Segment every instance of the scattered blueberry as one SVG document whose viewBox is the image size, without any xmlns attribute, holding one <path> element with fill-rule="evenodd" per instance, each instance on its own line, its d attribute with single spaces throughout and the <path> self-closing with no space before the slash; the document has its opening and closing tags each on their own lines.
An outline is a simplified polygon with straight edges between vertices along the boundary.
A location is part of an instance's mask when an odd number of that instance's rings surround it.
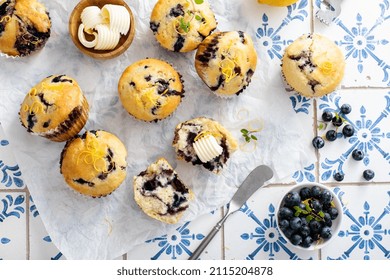
<svg viewBox="0 0 390 280">
<path fill-rule="evenodd" d="M 337 127 L 340 127 L 343 123 L 343 119 L 339 116 L 337 115 L 333 117 L 332 120 L 332 124 Z"/>
<path fill-rule="evenodd" d="M 322 115 L 322 120 L 326 122 L 330 122 L 331 121 L 333 117 L 333 113 L 329 111 L 324 111 Z"/>
<path fill-rule="evenodd" d="M 351 105 L 347 104 L 343 104 L 341 107 L 341 112 L 344 114 L 348 114 L 350 113 L 352 109 Z"/>
<path fill-rule="evenodd" d="M 344 126 L 342 132 L 345 137 L 350 137 L 354 134 L 355 130 L 352 125 L 348 124 Z"/>
<path fill-rule="evenodd" d="M 326 132 L 326 139 L 329 141 L 335 141 L 337 138 L 337 132 L 334 130 L 330 130 Z"/>
<path fill-rule="evenodd" d="M 294 191 L 292 192 L 290 192 L 286 195 L 284 200 L 285 206 L 290 207 L 296 206 L 300 204 L 301 200 L 301 199 L 298 192 Z"/>
<path fill-rule="evenodd" d="M 375 176 L 375 172 L 369 169 L 368 169 L 364 171 L 363 174 L 364 179 L 368 181 L 372 180 Z"/>
<path fill-rule="evenodd" d="M 352 156 L 354 160 L 359 161 L 363 160 L 364 156 L 364 152 L 358 149 L 356 149 L 352 152 Z"/>
<path fill-rule="evenodd" d="M 340 182 L 344 180 L 344 174 L 337 172 L 333 174 L 333 176 L 336 181 Z"/>
<path fill-rule="evenodd" d="M 293 245 L 300 245 L 302 242 L 302 237 L 300 235 L 296 234 L 294 234 L 291 238 L 290 240 Z"/>
<path fill-rule="evenodd" d="M 312 141 L 312 143 L 314 147 L 314 148 L 319 149 L 321 149 L 323 146 L 324 148 L 325 142 L 322 137 L 318 136 L 316 136 Z"/>
<path fill-rule="evenodd" d="M 332 232 L 330 227 L 324 226 L 326 227 L 323 227 L 320 234 L 322 238 L 327 239 L 328 239 L 332 236 Z"/>
</svg>

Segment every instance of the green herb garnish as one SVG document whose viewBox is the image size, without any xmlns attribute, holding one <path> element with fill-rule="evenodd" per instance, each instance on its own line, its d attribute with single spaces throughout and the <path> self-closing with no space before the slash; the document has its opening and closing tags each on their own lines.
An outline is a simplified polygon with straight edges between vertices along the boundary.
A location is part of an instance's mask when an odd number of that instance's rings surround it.
<svg viewBox="0 0 390 280">
<path fill-rule="evenodd" d="M 182 30 L 186 33 L 188 33 L 190 28 L 190 22 L 186 22 L 182 16 L 179 20 L 179 26 L 181 30 Z"/>
<path fill-rule="evenodd" d="M 193 1 L 197 4 L 203 4 L 204 0 L 195 0 Z"/>
<path fill-rule="evenodd" d="M 295 210 L 294 216 L 298 217 L 302 215 L 306 217 L 306 221 L 309 222 L 314 219 L 319 222 L 324 220 L 325 215 L 323 211 L 321 211 L 317 212 L 312 209 L 310 205 L 310 199 L 307 199 L 301 202 L 305 205 L 305 209 L 302 209 L 302 208 L 298 206 L 294 206 L 294 210 Z"/>
<path fill-rule="evenodd" d="M 252 140 L 256 141 L 259 139 L 254 135 L 252 134 L 259 131 L 252 130 L 242 129 L 241 130 L 242 135 L 247 143 L 248 143 Z"/>
<path fill-rule="evenodd" d="M 195 15 L 195 19 L 199 21 L 202 21 L 202 17 L 198 15 Z"/>
</svg>

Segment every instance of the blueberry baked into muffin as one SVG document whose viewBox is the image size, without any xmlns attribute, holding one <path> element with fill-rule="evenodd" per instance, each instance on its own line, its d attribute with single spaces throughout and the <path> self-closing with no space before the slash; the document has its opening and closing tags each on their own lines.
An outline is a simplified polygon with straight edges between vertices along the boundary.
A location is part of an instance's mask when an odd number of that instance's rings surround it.
<svg viewBox="0 0 390 280">
<path fill-rule="evenodd" d="M 149 165 L 147 169 L 133 178 L 134 196 L 135 200 L 144 213 L 153 218 L 168 224 L 174 224 L 179 221 L 188 207 L 190 202 L 194 197 L 193 193 L 180 179 L 175 171 L 167 161 L 166 159 L 160 157 L 156 162 Z"/>
<path fill-rule="evenodd" d="M 68 140 L 77 134 L 84 126 L 87 121 L 89 112 L 89 106 L 87 100 L 77 82 L 71 77 L 64 75 L 53 75 L 44 79 L 39 83 L 33 87 L 25 97 L 21 105 L 19 114 L 21 123 L 27 130 L 30 133 L 44 137 L 50 140 L 59 142 Z"/>
<path fill-rule="evenodd" d="M 216 32 L 207 37 L 199 46 L 195 58 L 195 65 L 197 73 L 207 86 L 216 94 L 222 97 L 231 97 L 235 95 L 239 95 L 249 84 L 256 69 L 257 61 L 257 54 L 251 38 L 245 33 L 241 31 L 231 31 L 227 32 Z"/>
<path fill-rule="evenodd" d="M 163 61 L 156 59 L 145 59 L 134 63 L 125 69 L 119 81 L 118 88 L 120 99 L 122 104 L 129 114 L 140 120 L 149 122 L 158 121 L 166 118 L 174 112 L 180 104 L 184 94 L 184 88 L 181 76 L 171 65 Z"/>
<path fill-rule="evenodd" d="M 302 36 L 297 39 L 286 48 L 282 60 L 282 73 L 287 83 L 298 93 L 307 97 L 320 97 L 334 91 L 339 85 L 344 76 L 345 62 L 344 56 L 341 50 L 334 42 L 320 34 L 307 34 Z"/>
<path fill-rule="evenodd" d="M 96 197 L 102 197 L 110 194 L 119 187 L 126 177 L 126 172 L 127 162 L 126 164 L 127 151 L 122 141 L 113 134 L 102 130 L 96 131 L 87 131 L 82 135 L 78 135 L 67 142 L 61 154 L 60 165 L 60 170 L 67 184 L 77 192 L 87 196 Z"/>
<path fill-rule="evenodd" d="M 150 23 L 150 27 L 161 46 L 171 51 L 180 52 L 187 52 L 195 50 L 202 41 L 216 28 L 217 24 L 214 14 L 207 0 L 198 1 L 196 0 L 159 0 L 156 4 L 151 14 Z"/>
<path fill-rule="evenodd" d="M 46 43 L 50 36 L 51 22 L 49 15 L 44 5 L 36 0 L 0 0 L 0 52 L 12 56 L 26 56 L 42 48 Z"/>
<path fill-rule="evenodd" d="M 176 154 L 178 158 L 191 163 L 194 165 L 201 165 L 208 170 L 216 174 L 220 174 L 226 165 L 228 160 L 237 149 L 237 142 L 230 133 L 229 131 L 216 121 L 212 119 L 204 117 L 199 117 L 181 123 L 176 126 L 174 134 L 174 139 L 172 144 L 175 149 Z"/>
</svg>

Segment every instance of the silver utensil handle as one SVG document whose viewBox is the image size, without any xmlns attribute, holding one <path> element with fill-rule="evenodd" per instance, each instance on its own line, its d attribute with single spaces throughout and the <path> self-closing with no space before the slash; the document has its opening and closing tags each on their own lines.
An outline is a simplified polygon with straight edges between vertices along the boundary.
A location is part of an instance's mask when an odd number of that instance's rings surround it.
<svg viewBox="0 0 390 280">
<path fill-rule="evenodd" d="M 199 257 L 211 241 L 214 237 L 219 231 L 223 225 L 226 220 L 228 216 L 228 214 L 226 214 L 214 227 L 210 232 L 204 239 L 200 244 L 198 247 L 189 258 L 188 260 L 195 260 L 199 258 Z"/>
</svg>

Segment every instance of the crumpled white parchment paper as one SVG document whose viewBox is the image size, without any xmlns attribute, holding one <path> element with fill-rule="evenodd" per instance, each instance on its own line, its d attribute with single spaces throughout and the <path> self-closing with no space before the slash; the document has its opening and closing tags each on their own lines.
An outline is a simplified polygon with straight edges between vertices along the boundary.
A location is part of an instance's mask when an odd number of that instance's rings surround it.
<svg viewBox="0 0 390 280">
<path fill-rule="evenodd" d="M 305 151 L 307 144 L 302 127 L 291 105 L 280 74 L 280 61 L 264 63 L 264 54 L 258 49 L 255 34 L 260 16 L 258 1 L 240 0 L 231 1 L 221 0 L 210 1 L 219 23 L 218 31 L 242 30 L 248 33 L 254 41 L 258 52 L 258 66 L 250 85 L 240 96 L 225 100 L 214 96 L 197 75 L 194 66 L 195 52 L 185 54 L 169 52 L 160 47 L 149 28 L 149 17 L 156 0 L 144 1 L 127 1 L 136 19 L 136 36 L 130 48 L 121 56 L 111 60 L 99 61 L 83 55 L 73 44 L 68 34 L 68 18 L 77 1 L 43 0 L 49 11 L 53 24 L 51 37 L 43 50 L 27 58 L 17 59 L 0 57 L 0 121 L 11 142 L 16 158 L 22 170 L 24 179 L 37 206 L 44 224 L 54 243 L 68 259 L 113 259 L 128 251 L 134 246 L 148 239 L 174 230 L 179 225 L 165 225 L 146 216 L 133 201 L 132 178 L 161 156 L 165 157 L 176 169 L 183 181 L 194 190 L 196 197 L 182 221 L 192 220 L 201 215 L 222 206 L 229 201 L 235 190 L 253 168 L 260 164 L 268 164 L 275 172 L 274 182 L 279 181 L 304 167 L 308 160 Z M 26 93 L 37 83 L 51 74 L 67 74 L 78 81 L 90 104 L 90 118 L 85 129 L 104 129 L 117 135 L 125 144 L 128 150 L 128 173 L 125 182 L 109 197 L 94 199 L 77 194 L 66 185 L 59 171 L 60 154 L 65 143 L 56 143 L 28 134 L 20 124 L 18 116 L 20 105 Z M 145 123 L 130 117 L 121 106 L 117 91 L 117 83 L 122 72 L 129 64 L 146 57 L 158 58 L 169 62 L 182 74 L 185 84 L 186 95 L 177 111 L 169 118 L 157 123 Z M 222 176 L 214 175 L 200 167 L 196 167 L 184 162 L 177 161 L 171 144 L 175 127 L 178 123 L 200 115 L 213 118 L 230 130 L 240 143 L 244 143 L 240 130 L 263 123 L 263 130 L 257 134 L 258 142 L 256 149 L 246 146 L 234 154 Z"/>
</svg>

